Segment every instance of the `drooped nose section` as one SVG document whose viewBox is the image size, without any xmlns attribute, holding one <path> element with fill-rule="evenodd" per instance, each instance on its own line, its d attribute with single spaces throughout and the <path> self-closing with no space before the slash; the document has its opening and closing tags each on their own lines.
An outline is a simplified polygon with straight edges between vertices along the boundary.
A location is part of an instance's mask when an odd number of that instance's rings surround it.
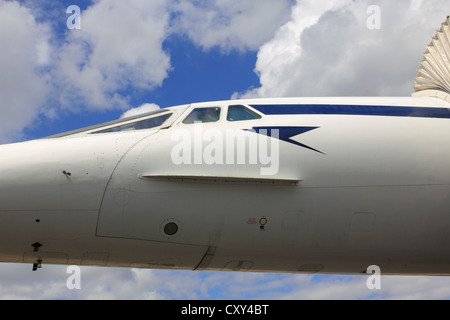
<svg viewBox="0 0 450 320">
<path fill-rule="evenodd" d="M 98 210 L 108 180 L 115 166 L 125 151 L 122 151 L 131 147 L 125 144 L 120 148 L 116 139 L 108 139 L 103 136 L 94 136 L 86 138 L 54 139 L 35 140 L 27 142 L 0 146 L 0 211 L 47 211 L 70 210 Z"/>
</svg>

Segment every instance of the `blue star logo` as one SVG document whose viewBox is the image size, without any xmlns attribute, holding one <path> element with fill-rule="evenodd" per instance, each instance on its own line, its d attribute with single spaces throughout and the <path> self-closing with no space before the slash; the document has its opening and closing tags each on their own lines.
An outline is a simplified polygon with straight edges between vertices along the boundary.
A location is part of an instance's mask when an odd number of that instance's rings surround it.
<svg viewBox="0 0 450 320">
<path fill-rule="evenodd" d="M 307 145 L 297 142 L 291 138 L 304 133 L 312 131 L 320 127 L 254 127 L 251 129 L 245 131 L 253 131 L 259 134 L 262 134 L 273 138 L 277 137 L 278 139 L 310 150 L 323 154 L 324 153 Z M 277 134 L 272 134 L 272 130 L 278 130 L 278 137 Z"/>
</svg>

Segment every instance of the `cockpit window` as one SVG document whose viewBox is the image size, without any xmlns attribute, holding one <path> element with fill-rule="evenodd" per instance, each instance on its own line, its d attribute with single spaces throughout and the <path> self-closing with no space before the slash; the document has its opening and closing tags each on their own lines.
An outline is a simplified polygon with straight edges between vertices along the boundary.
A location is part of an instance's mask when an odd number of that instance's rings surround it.
<svg viewBox="0 0 450 320">
<path fill-rule="evenodd" d="M 192 124 L 196 122 L 208 123 L 215 122 L 219 121 L 220 117 L 221 108 L 219 107 L 210 107 L 208 108 L 197 108 L 195 109 L 184 119 L 183 124 Z"/>
<path fill-rule="evenodd" d="M 161 126 L 161 125 L 173 114 L 169 113 L 163 115 L 139 121 L 118 126 L 107 129 L 94 132 L 91 133 L 93 134 L 109 133 L 116 132 L 131 131 L 149 129 Z"/>
<path fill-rule="evenodd" d="M 255 112 L 242 105 L 232 105 L 228 107 L 227 121 L 241 121 L 250 120 L 261 119 L 261 116 Z"/>
</svg>

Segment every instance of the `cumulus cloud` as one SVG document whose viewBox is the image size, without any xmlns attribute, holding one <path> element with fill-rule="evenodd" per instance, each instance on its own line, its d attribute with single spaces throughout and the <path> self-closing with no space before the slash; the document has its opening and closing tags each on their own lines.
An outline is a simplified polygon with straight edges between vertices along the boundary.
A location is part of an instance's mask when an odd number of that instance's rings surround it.
<svg viewBox="0 0 450 320">
<path fill-rule="evenodd" d="M 63 298 L 68 299 L 103 299 L 107 300 L 116 299 L 169 299 L 173 298 L 186 299 L 195 299 L 201 295 L 201 282 L 200 275 L 181 271 L 177 272 L 158 270 L 151 270 L 124 268 L 81 267 L 79 275 L 80 289 L 68 289 L 67 282 L 74 273 L 68 272 L 67 266 L 45 265 L 36 272 L 31 272 L 31 265 L 25 264 L 0 264 L 0 299 L 59 299 Z"/>
<path fill-rule="evenodd" d="M 0 63 L 0 143 L 18 136 L 22 128 L 29 124 L 39 112 L 48 97 L 50 79 L 44 70 L 49 65 L 53 48 L 51 42 L 51 30 L 47 24 L 37 22 L 31 11 L 15 2 L 0 0 L 0 42 L 1 46 Z"/>
<path fill-rule="evenodd" d="M 59 102 L 65 108 L 82 105 L 89 109 L 107 110 L 125 107 L 129 98 L 124 92 L 131 87 L 137 90 L 148 90 L 161 85 L 171 67 L 170 58 L 162 48 L 162 44 L 167 34 L 167 27 L 169 16 L 166 6 L 166 2 L 162 0 L 149 1 L 139 0 L 128 2 L 115 0 L 111 1 L 99 1 L 83 12 L 81 29 L 68 31 L 65 44 L 61 47 L 54 74 L 59 84 Z"/>
<path fill-rule="evenodd" d="M 368 290 L 367 285 L 368 275 L 355 275 L 351 276 L 333 275 L 280 274 L 241 272 L 206 272 L 120 268 L 80 267 L 80 290 L 70 290 L 67 286 L 67 281 L 72 274 L 67 272 L 67 266 L 44 265 L 36 272 L 32 272 L 30 264 L 0 264 L 0 299 L 65 299 L 137 299 L 141 300 L 182 299 L 211 299 L 236 300 L 247 299 L 268 300 L 367 299 L 446 299 L 450 297 L 450 277 L 402 276 L 381 276 L 381 290 Z"/>
<path fill-rule="evenodd" d="M 289 17 L 291 2 L 290 0 L 281 0 L 277 1 L 267 0 L 215 0 L 211 1 L 189 0 L 181 0 L 173 7 L 176 17 L 173 22 L 173 32 L 185 34 L 190 38 L 198 45 L 207 50 L 213 47 L 218 47 L 226 52 L 234 49 L 242 51 L 247 50 L 257 50 L 262 44 L 270 39 L 274 33 Z"/>
<path fill-rule="evenodd" d="M 278 30 L 274 38 L 263 45 L 259 50 L 257 64 L 255 70 L 260 77 L 261 87 L 251 90 L 240 96 L 245 97 L 316 96 L 364 96 L 377 95 L 397 96 L 410 95 L 413 91 L 413 85 L 419 63 L 428 43 L 450 10 L 450 2 L 442 0 L 421 1 L 413 0 L 402 0 L 393 2 L 386 0 L 376 1 L 380 14 L 380 29 L 368 29 L 368 20 L 372 18 L 373 12 L 367 10 L 374 2 L 369 0 L 353 1 L 349 0 L 331 1 L 322 1 L 320 6 L 313 0 L 299 1 L 292 11 L 291 19 Z"/>
</svg>

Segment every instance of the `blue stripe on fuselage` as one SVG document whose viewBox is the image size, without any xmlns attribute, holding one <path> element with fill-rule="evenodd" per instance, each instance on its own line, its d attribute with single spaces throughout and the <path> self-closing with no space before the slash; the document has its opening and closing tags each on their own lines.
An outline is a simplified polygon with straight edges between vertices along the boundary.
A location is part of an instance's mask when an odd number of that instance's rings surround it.
<svg viewBox="0 0 450 320">
<path fill-rule="evenodd" d="M 252 105 L 250 106 L 266 115 L 290 115 L 294 114 L 313 115 L 351 115 L 374 116 L 408 117 L 441 118 L 450 119 L 450 110 L 446 108 L 412 107 L 384 106 L 360 105 L 314 105 L 310 104 L 296 105 L 281 105 L 275 104 L 273 105 Z"/>
</svg>

